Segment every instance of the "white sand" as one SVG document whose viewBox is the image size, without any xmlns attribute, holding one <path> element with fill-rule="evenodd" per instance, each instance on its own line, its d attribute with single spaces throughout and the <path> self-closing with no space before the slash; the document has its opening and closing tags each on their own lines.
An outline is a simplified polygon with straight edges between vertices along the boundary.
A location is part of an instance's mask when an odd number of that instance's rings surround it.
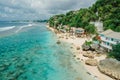
<svg viewBox="0 0 120 80">
<path fill-rule="evenodd" d="M 66 33 L 60 33 L 62 34 L 57 34 L 57 35 L 59 39 L 59 40 L 69 43 L 73 44 L 73 51 L 74 55 L 76 55 L 75 59 L 78 61 L 83 62 L 81 63 L 85 66 L 86 70 L 98 80 L 113 80 L 113 79 L 106 75 L 102 73 L 98 70 L 97 66 L 90 66 L 85 64 L 85 60 L 87 59 L 89 58 L 87 58 L 82 55 L 85 51 L 84 50 L 83 52 L 81 47 L 83 43 L 87 40 L 91 40 L 90 39 L 84 38 L 77 38 L 73 36 L 74 37 L 68 37 L 70 36 Z M 102 60 L 106 58 L 106 55 L 103 55 L 99 57 L 95 57 L 95 59 L 99 60 L 97 61 Z M 80 47 L 80 50 L 75 49 L 78 47 Z M 53 32 L 55 30 L 51 28 L 50 28 Z M 80 60 L 78 60 L 79 57 Z"/>
</svg>

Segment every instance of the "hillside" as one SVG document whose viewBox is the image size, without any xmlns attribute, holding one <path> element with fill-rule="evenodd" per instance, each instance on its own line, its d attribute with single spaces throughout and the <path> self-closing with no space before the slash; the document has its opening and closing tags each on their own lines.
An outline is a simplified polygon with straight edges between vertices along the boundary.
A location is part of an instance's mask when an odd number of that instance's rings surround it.
<svg viewBox="0 0 120 80">
<path fill-rule="evenodd" d="M 120 32 L 120 0 L 99 0 L 90 8 L 94 13 L 98 13 L 99 18 L 102 22 L 103 20 L 104 28 L 105 29 L 112 29 L 112 30 Z"/>
<path fill-rule="evenodd" d="M 112 30 L 120 32 L 120 0 L 97 0 L 96 3 L 91 6 L 92 7 L 81 9 L 76 11 L 72 11 L 68 12 L 65 14 L 56 15 L 50 18 L 49 21 L 48 20 L 50 26 L 52 26 L 56 27 L 60 25 L 67 25 L 71 27 L 80 27 L 84 28 L 87 32 L 95 34 L 93 33 L 95 33 L 95 29 L 94 25 L 90 24 L 90 21 L 98 21 L 98 20 L 103 22 L 104 28 L 104 30 L 108 29 L 112 29 Z"/>
</svg>

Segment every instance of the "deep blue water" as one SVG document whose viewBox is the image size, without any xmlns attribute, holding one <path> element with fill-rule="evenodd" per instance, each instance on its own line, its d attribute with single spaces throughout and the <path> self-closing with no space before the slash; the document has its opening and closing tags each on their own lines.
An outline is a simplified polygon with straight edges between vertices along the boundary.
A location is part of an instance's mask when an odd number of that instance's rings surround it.
<svg viewBox="0 0 120 80">
<path fill-rule="evenodd" d="M 57 39 L 54 33 L 53 33 L 46 28 L 45 23 L 33 23 L 35 24 L 29 27 L 22 27 L 22 30 L 20 27 L 24 25 L 28 25 L 30 23 L 19 23 L 16 25 L 16 23 L 10 23 L 13 24 L 9 26 L 18 26 L 9 30 L 1 31 L 0 36 L 0 80 L 92 80 L 91 76 L 89 76 L 86 72 L 86 71 L 82 65 L 74 60 L 72 54 L 70 50 L 70 46 L 72 45 L 66 43 L 56 44 L 57 40 Z M 10 25 L 4 25 L 4 26 L 5 27 L 1 26 L 3 28 Z M 0 24 L 3 25 L 3 23 Z"/>
</svg>

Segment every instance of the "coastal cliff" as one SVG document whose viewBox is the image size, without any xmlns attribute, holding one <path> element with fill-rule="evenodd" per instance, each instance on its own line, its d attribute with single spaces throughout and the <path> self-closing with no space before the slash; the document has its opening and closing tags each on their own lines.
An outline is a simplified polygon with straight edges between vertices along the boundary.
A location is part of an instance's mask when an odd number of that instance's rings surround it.
<svg viewBox="0 0 120 80">
<path fill-rule="evenodd" d="M 99 70 L 103 73 L 111 77 L 117 79 L 115 80 L 120 80 L 120 61 L 118 61 L 114 59 L 110 59 L 112 58 L 109 59 L 101 60 L 98 65 Z"/>
</svg>

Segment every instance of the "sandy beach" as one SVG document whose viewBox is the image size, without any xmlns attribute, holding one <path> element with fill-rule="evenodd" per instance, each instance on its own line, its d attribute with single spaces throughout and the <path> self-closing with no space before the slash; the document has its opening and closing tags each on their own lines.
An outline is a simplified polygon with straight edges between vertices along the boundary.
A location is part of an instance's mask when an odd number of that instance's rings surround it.
<svg viewBox="0 0 120 80">
<path fill-rule="evenodd" d="M 68 33 L 58 33 L 60 34 L 56 34 L 58 38 L 59 42 L 60 41 L 66 42 L 72 44 L 72 48 L 71 48 L 73 52 L 73 54 L 75 58 L 75 60 L 82 63 L 87 71 L 88 71 L 88 75 L 89 73 L 90 75 L 95 77 L 96 79 L 97 80 L 115 80 L 106 75 L 102 73 L 98 70 L 97 66 L 90 66 L 85 64 L 85 60 L 89 59 L 87 58 L 89 57 L 84 57 L 83 54 L 87 52 L 85 51 L 83 51 L 81 45 L 82 47 L 82 45 L 86 40 L 89 41 L 92 39 L 88 38 L 90 39 L 86 38 L 77 38 L 74 36 L 70 37 Z M 98 61 L 102 60 L 106 58 L 106 55 L 103 55 L 99 56 L 94 56 L 94 60 L 95 59 Z M 47 26 L 50 30 L 54 32 L 54 29 L 50 27 Z M 80 48 L 81 49 L 77 50 L 78 46 Z"/>
</svg>

